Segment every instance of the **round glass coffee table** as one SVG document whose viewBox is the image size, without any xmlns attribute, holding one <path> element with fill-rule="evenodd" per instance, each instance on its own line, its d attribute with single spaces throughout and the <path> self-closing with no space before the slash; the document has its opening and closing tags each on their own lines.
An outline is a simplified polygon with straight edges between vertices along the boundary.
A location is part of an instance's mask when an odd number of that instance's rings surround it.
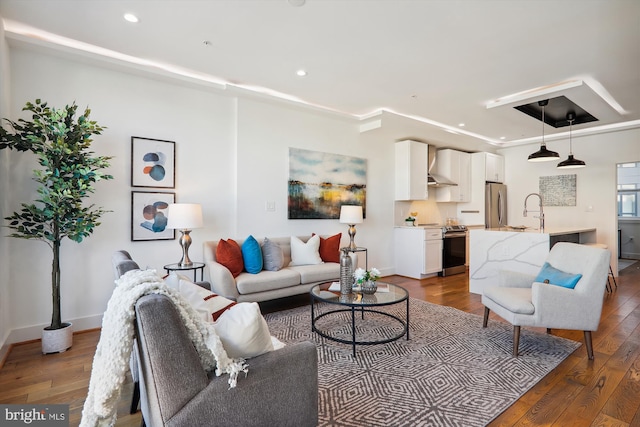
<svg viewBox="0 0 640 427">
<path fill-rule="evenodd" d="M 312 331 L 325 338 L 333 341 L 352 345 L 353 355 L 355 359 L 357 345 L 367 345 L 382 344 L 394 341 L 406 335 L 406 339 L 409 340 L 409 294 L 404 288 L 394 284 L 378 282 L 378 291 L 372 295 L 366 295 L 359 292 L 344 295 L 337 291 L 331 291 L 327 289 L 332 283 L 327 283 L 314 286 L 310 291 L 311 303 L 311 323 Z M 357 338 L 356 333 L 356 311 L 364 321 L 365 315 L 384 316 L 390 320 L 390 325 L 400 325 L 401 332 L 390 337 L 365 341 Z M 316 325 L 318 320 L 344 312 L 351 313 L 351 339 L 344 339 L 331 335 L 328 331 L 319 329 Z M 379 310 L 380 307 L 388 306 L 402 303 L 405 302 L 406 314 L 404 319 L 394 314 Z M 315 305 L 322 302 L 336 306 L 336 310 L 330 310 L 317 314 Z"/>
</svg>

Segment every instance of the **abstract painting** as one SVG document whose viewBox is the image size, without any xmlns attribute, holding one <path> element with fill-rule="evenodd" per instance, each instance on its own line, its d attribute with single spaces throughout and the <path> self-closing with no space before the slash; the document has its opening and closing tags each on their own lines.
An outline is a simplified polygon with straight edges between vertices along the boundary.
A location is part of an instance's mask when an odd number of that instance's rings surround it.
<svg viewBox="0 0 640 427">
<path fill-rule="evenodd" d="M 570 175 L 544 176 L 539 177 L 539 191 L 543 201 L 543 206 L 576 206 L 576 174 Z"/>
<path fill-rule="evenodd" d="M 162 140 L 138 137 L 132 137 L 131 178 L 131 186 L 138 187 L 175 188 L 175 142 Z"/>
<path fill-rule="evenodd" d="M 366 193 L 367 163 L 366 159 L 294 148 L 289 148 L 288 219 L 338 219 L 340 215 L 340 208 L 342 204 L 355 205 L 363 206 L 363 216 L 366 216 Z"/>
<path fill-rule="evenodd" d="M 168 221 L 167 211 L 170 204 L 175 203 L 175 193 L 155 192 L 137 192 L 133 191 L 132 196 L 131 241 L 161 240 L 170 240 L 175 239 L 175 230 L 166 228 Z"/>
</svg>

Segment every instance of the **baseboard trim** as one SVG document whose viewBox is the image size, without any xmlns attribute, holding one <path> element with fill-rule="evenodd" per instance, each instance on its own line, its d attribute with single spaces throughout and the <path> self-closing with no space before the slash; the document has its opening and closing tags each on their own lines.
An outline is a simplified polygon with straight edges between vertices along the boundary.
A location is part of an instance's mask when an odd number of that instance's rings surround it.
<svg viewBox="0 0 640 427">
<path fill-rule="evenodd" d="M 12 330 L 8 335 L 5 341 L 0 348 L 0 360 L 3 360 L 12 344 L 22 343 L 35 340 L 40 340 L 42 335 L 42 329 L 48 326 L 48 324 L 41 324 Z M 102 324 L 102 315 L 95 315 L 73 319 L 64 320 L 73 323 L 74 333 L 90 329 L 100 328 Z"/>
</svg>

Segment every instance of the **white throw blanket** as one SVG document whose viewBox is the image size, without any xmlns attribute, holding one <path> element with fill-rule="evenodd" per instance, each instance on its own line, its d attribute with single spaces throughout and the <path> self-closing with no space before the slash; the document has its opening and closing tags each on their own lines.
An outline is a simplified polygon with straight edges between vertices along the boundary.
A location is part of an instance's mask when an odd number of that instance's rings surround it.
<svg viewBox="0 0 640 427">
<path fill-rule="evenodd" d="M 209 371 L 215 368 L 218 376 L 224 373 L 230 374 L 229 382 L 230 388 L 235 387 L 238 373 L 242 371 L 247 373 L 247 366 L 242 359 L 233 360 L 228 357 L 212 324 L 203 321 L 198 314 L 181 296 L 177 291 L 167 287 L 155 270 L 134 270 L 128 272 L 116 281 L 116 286 L 103 317 L 102 329 L 93 362 L 88 394 L 85 400 L 80 427 L 99 426 L 114 426 L 117 414 L 117 405 L 127 369 L 134 339 L 135 305 L 138 299 L 144 295 L 155 293 L 167 295 L 174 303 L 186 327 L 190 337 L 200 357 L 203 369 Z"/>
</svg>

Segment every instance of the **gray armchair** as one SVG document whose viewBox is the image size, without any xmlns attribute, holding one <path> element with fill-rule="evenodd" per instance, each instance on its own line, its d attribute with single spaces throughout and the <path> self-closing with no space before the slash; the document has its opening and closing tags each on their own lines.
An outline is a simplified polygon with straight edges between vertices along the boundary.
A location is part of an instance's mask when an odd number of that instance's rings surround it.
<svg viewBox="0 0 640 427">
<path fill-rule="evenodd" d="M 143 417 L 147 425 L 154 426 L 315 426 L 318 421 L 318 389 L 317 356 L 315 345 L 310 342 L 292 344 L 248 360 L 249 370 L 247 377 L 240 373 L 236 388 L 229 389 L 226 375 L 218 377 L 203 370 L 197 353 L 174 305 L 167 296 L 154 294 L 141 297 L 136 304 L 136 329 Z"/>
<path fill-rule="evenodd" d="M 130 362 L 131 375 L 134 381 L 134 391 L 130 413 L 136 412 L 139 404 L 143 414 L 143 425 L 154 426 L 226 426 L 262 426 L 267 425 L 290 426 L 316 426 L 318 419 L 318 388 L 317 355 L 315 345 L 309 342 L 288 345 L 282 349 L 270 352 L 248 360 L 249 372 L 247 377 L 240 373 L 236 388 L 228 389 L 227 376 L 217 377 L 204 371 L 200 363 L 199 358 L 174 305 L 167 297 L 159 295 L 147 295 L 136 303 L 136 338 Z M 112 255 L 112 261 L 115 279 L 131 270 L 140 268 L 127 251 L 119 250 Z M 209 289 L 209 282 L 198 282 L 199 285 Z"/>
<path fill-rule="evenodd" d="M 481 301 L 485 306 L 483 324 L 486 328 L 490 311 L 494 311 L 498 315 L 514 325 L 513 348 L 513 355 L 517 357 L 521 326 L 546 327 L 548 332 L 553 329 L 583 330 L 588 357 L 593 360 L 592 336 L 590 332 L 598 330 L 611 252 L 605 249 L 570 243 L 561 242 L 554 245 L 546 261 L 555 268 L 571 274 L 583 274 L 573 289 L 567 288 L 546 283 L 534 282 L 535 277 L 513 272 L 502 272 L 499 285 L 485 288 Z"/>
</svg>

